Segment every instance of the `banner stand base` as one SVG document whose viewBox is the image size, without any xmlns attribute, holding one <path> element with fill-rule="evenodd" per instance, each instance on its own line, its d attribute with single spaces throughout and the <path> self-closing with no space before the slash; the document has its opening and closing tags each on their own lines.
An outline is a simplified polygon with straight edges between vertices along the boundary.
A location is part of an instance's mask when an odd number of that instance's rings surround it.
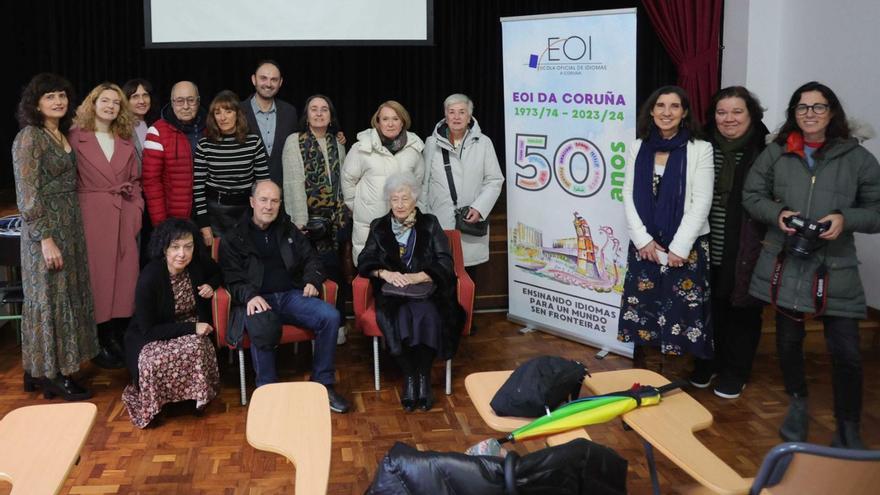
<svg viewBox="0 0 880 495">
<path fill-rule="evenodd" d="M 602 348 L 594 357 L 599 360 L 601 360 L 605 358 L 609 353 L 609 349 L 605 348 Z"/>
<path fill-rule="evenodd" d="M 532 333 L 536 331 L 535 327 L 530 326 L 526 326 L 524 327 L 519 329 L 518 332 L 523 335 Z"/>
</svg>

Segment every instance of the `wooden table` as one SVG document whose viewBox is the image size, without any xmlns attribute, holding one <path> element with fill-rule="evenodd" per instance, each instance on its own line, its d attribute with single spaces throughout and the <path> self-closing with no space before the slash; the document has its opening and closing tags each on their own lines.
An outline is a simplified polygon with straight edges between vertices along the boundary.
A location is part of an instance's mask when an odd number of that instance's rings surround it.
<svg viewBox="0 0 880 495">
<path fill-rule="evenodd" d="M 11 495 L 57 494 L 63 485 L 71 468 L 78 459 L 81 448 L 94 423 L 97 409 L 91 402 L 70 403 L 29 406 L 16 409 L 7 414 L 0 422 L 0 479 L 12 484 Z"/>
<path fill-rule="evenodd" d="M 623 421 L 643 438 L 656 494 L 659 490 L 654 464 L 652 447 L 658 450 L 712 493 L 725 494 L 747 494 L 753 481 L 743 478 L 695 437 L 694 432 L 709 427 L 712 423 L 712 415 L 706 408 L 684 391 L 676 390 L 663 395 L 660 404 L 635 409 L 623 415 Z M 630 388 L 635 382 L 642 385 L 661 386 L 670 382 L 663 376 L 649 370 L 631 369 L 611 372 L 597 373 L 585 379 L 585 386 L 596 395 L 609 393 Z"/>
<path fill-rule="evenodd" d="M 255 448 L 283 455 L 293 463 L 296 469 L 295 488 L 297 494 L 325 494 L 328 486 L 331 454 L 331 421 L 327 390 L 323 385 L 313 382 L 289 382 L 260 386 L 252 395 L 247 417 L 246 436 L 248 443 Z"/>
<path fill-rule="evenodd" d="M 502 432 L 511 432 L 531 422 L 536 418 L 507 417 L 497 416 L 491 408 L 490 403 L 495 394 L 512 372 L 510 369 L 506 371 L 480 372 L 468 375 L 465 380 L 465 386 L 472 402 L 483 420 L 492 429 Z M 581 428 L 546 437 L 546 445 L 553 446 L 562 444 L 577 438 L 591 439 L 585 430 Z"/>
</svg>

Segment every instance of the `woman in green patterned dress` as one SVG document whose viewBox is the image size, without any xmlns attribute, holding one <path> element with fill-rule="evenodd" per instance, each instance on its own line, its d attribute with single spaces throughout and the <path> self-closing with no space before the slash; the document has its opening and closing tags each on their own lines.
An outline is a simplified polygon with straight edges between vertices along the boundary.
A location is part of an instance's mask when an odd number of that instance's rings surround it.
<svg viewBox="0 0 880 495">
<path fill-rule="evenodd" d="M 34 76 L 23 91 L 17 114 L 21 129 L 14 141 L 12 150 L 16 187 L 17 205 L 22 217 L 21 249 L 22 282 L 24 294 L 22 317 L 22 351 L 25 391 L 43 390 L 44 397 L 60 396 L 66 400 L 83 400 L 91 397 L 91 392 L 76 382 L 71 375 L 79 370 L 81 362 L 98 355 L 98 347 L 83 228 L 76 190 L 77 175 L 75 157 L 64 133 L 70 128 L 73 112 L 68 100 L 72 95 L 72 88 L 69 82 L 57 75 L 45 73 Z"/>
</svg>

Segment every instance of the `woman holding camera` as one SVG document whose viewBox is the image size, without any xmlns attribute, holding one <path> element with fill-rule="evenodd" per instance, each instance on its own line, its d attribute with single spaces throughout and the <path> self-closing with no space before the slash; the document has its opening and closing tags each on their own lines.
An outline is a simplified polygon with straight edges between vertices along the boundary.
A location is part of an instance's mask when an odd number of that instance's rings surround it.
<svg viewBox="0 0 880 495">
<path fill-rule="evenodd" d="M 827 345 L 832 357 L 834 406 L 837 430 L 831 445 L 864 449 L 859 430 L 862 401 L 862 367 L 860 358 L 858 320 L 866 317 L 865 297 L 859 276 L 853 232 L 874 233 L 880 231 L 880 164 L 852 135 L 841 103 L 831 89 L 817 82 L 809 82 L 797 89 L 790 99 L 786 120 L 775 139 L 757 159 L 748 176 L 743 190 L 743 204 L 751 216 L 770 226 L 750 286 L 750 294 L 774 305 L 776 309 L 776 339 L 786 392 L 791 398 L 790 407 L 780 429 L 780 436 L 787 441 L 806 441 L 808 428 L 807 397 L 803 350 L 805 312 L 822 317 Z"/>
</svg>

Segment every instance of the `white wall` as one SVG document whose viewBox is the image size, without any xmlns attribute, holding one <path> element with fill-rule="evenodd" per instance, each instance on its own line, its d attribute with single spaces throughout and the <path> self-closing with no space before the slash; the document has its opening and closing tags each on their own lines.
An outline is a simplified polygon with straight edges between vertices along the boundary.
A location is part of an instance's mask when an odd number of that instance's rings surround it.
<svg viewBox="0 0 880 495">
<path fill-rule="evenodd" d="M 880 129 L 880 57 L 880 2 L 873 0 L 726 0 L 725 5 L 723 42 L 722 87 L 735 84 L 745 85 L 757 95 L 766 109 L 764 122 L 772 131 L 784 121 L 784 111 L 791 93 L 804 82 L 816 79 L 832 88 L 841 100 L 849 117 L 869 124 L 875 131 Z M 880 235 L 861 235 L 857 236 L 861 275 L 871 307 L 880 308 Z M 880 136 L 863 143 L 876 156 L 880 157 Z"/>
</svg>

